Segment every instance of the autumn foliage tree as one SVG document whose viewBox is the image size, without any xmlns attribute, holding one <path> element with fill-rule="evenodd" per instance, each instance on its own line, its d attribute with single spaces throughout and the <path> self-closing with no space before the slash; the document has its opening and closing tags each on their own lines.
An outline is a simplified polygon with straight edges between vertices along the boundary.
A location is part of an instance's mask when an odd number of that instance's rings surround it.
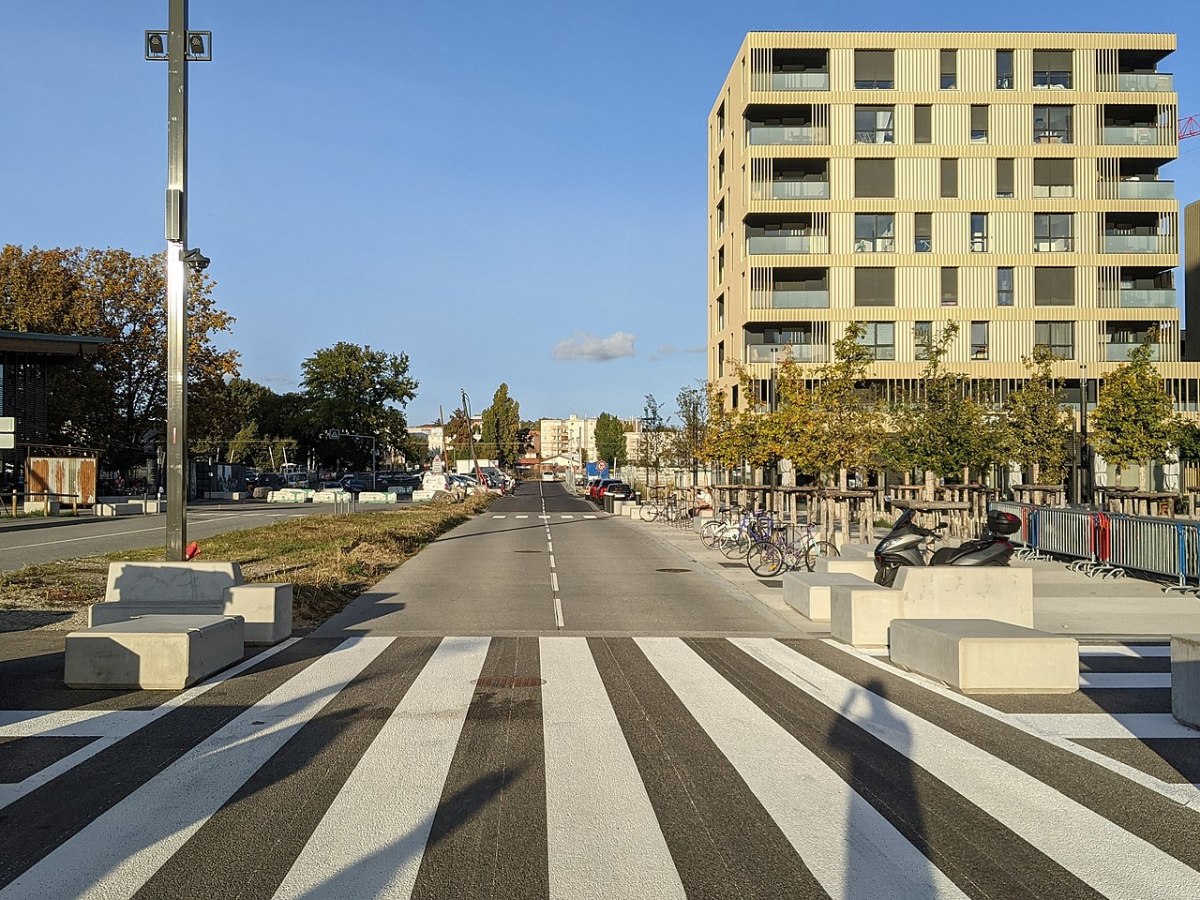
<svg viewBox="0 0 1200 900">
<path fill-rule="evenodd" d="M 1051 368 L 1057 359 L 1048 346 L 1038 345 L 1032 355 L 1023 359 L 1030 376 L 1020 389 L 1010 394 L 1006 404 L 1006 421 L 1010 460 L 1027 469 L 1032 483 L 1060 483 L 1068 459 L 1067 438 L 1071 425 L 1071 418 L 1064 408 L 1065 392 L 1056 385 Z"/>
</svg>

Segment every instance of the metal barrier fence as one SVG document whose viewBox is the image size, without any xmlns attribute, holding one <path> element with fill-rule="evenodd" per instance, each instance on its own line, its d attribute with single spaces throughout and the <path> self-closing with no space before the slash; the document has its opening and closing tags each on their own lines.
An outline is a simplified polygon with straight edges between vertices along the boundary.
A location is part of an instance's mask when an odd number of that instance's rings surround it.
<svg viewBox="0 0 1200 900">
<path fill-rule="evenodd" d="M 1021 558 L 1069 558 L 1071 568 L 1091 576 L 1115 577 L 1134 572 L 1174 579 L 1175 583 L 1163 589 L 1167 591 L 1200 591 L 1200 525 L 1171 519 L 1045 507 L 1008 501 L 989 503 L 989 511 L 1009 512 L 1020 517 L 1021 527 L 1010 540 L 1021 547 L 1017 554 Z"/>
</svg>

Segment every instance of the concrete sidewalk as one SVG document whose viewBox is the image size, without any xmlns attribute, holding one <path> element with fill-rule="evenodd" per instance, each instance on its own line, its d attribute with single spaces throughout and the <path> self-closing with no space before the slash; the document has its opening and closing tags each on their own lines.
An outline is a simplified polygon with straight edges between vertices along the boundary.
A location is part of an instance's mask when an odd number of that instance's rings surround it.
<svg viewBox="0 0 1200 900">
<path fill-rule="evenodd" d="M 1011 565 L 1034 570 L 1034 625 L 1039 630 L 1082 638 L 1126 639 L 1167 639 L 1171 634 L 1200 633 L 1200 599 L 1194 594 L 1164 593 L 1164 584 L 1129 576 L 1113 579 L 1092 578 L 1068 569 L 1065 562 L 1013 560 Z M 703 566 L 753 596 L 758 602 L 794 623 L 797 628 L 812 633 L 828 633 L 828 623 L 813 623 L 793 610 L 783 602 L 781 578 L 759 579 L 740 561 L 726 559 L 718 551 L 706 549 L 693 531 L 678 529 L 666 525 L 625 519 L 630 527 L 640 529 L 673 546 L 699 566 Z M 874 547 L 865 544 L 847 544 L 842 555 L 869 560 Z"/>
</svg>

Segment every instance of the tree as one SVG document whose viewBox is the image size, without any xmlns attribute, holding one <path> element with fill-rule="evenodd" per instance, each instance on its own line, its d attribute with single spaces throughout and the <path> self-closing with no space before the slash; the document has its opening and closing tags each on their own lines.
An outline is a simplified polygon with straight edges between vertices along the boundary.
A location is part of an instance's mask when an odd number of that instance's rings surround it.
<svg viewBox="0 0 1200 900">
<path fill-rule="evenodd" d="M 650 471 L 654 470 L 655 475 L 654 483 L 658 484 L 664 454 L 671 440 L 671 433 L 667 428 L 658 403 L 653 394 L 646 394 L 641 420 L 642 428 L 638 445 L 637 465 L 646 471 L 646 483 L 650 484 Z"/>
<path fill-rule="evenodd" d="M 1038 345 L 1031 356 L 1022 358 L 1031 375 L 1020 389 L 1009 396 L 1006 411 L 1009 454 L 1012 461 L 1029 470 L 1032 484 L 1043 483 L 1041 479 L 1056 483 L 1061 481 L 1068 458 L 1067 438 L 1071 425 L 1070 415 L 1064 410 L 1065 392 L 1056 387 L 1052 371 L 1056 358 L 1048 346 Z"/>
<path fill-rule="evenodd" d="M 491 406 L 484 410 L 481 417 L 482 423 L 481 456 L 493 456 L 501 467 L 509 468 L 514 466 L 522 453 L 521 424 L 518 402 L 509 397 L 507 383 L 502 383 L 494 394 Z"/>
<path fill-rule="evenodd" d="M 1141 345 L 1130 352 L 1128 360 L 1104 379 L 1095 408 L 1089 415 L 1093 446 L 1102 457 L 1118 466 L 1137 465 L 1139 470 L 1139 482 L 1143 490 L 1148 488 L 1148 466 L 1151 462 L 1165 459 L 1179 432 L 1179 425 L 1174 415 L 1172 398 L 1163 390 L 1162 379 L 1150 358 L 1156 334 L 1151 333 Z"/>
<path fill-rule="evenodd" d="M 107 338 L 94 358 L 52 368 L 50 379 L 52 440 L 100 449 L 106 467 L 125 469 L 144 461 L 146 443 L 161 432 L 166 410 L 166 319 L 164 258 L 160 255 L 140 257 L 120 249 L 27 250 L 11 244 L 0 250 L 0 329 L 79 334 Z M 218 350 L 213 336 L 230 330 L 235 319 L 218 308 L 213 297 L 214 282 L 202 274 L 192 274 L 190 284 L 188 318 L 188 359 L 189 431 L 204 436 L 216 419 L 225 416 L 221 399 L 225 378 L 238 372 L 237 350 Z"/>
<path fill-rule="evenodd" d="M 473 427 L 464 408 L 460 407 L 454 410 L 444 427 L 444 439 L 447 461 L 469 458 Z"/>
<path fill-rule="evenodd" d="M 594 430 L 594 437 L 598 459 L 605 460 L 617 467 L 625 465 L 627 461 L 626 436 L 622 424 L 618 418 L 603 411 L 598 418 Z"/>
<path fill-rule="evenodd" d="M 700 386 L 684 386 L 676 396 L 677 412 L 681 425 L 674 437 L 671 453 L 679 465 L 693 467 L 693 479 L 696 460 L 702 458 L 708 424 L 709 409 L 707 392 Z"/>
<path fill-rule="evenodd" d="M 350 433 L 376 436 L 385 446 L 407 442 L 407 426 L 402 407 L 414 397 L 418 382 L 409 375 L 409 360 L 406 354 L 395 355 L 346 342 L 339 342 L 332 347 L 319 350 L 302 363 L 302 389 L 311 406 L 312 413 L 321 430 L 334 429 Z M 359 446 L 340 440 L 335 446 L 326 446 L 324 456 L 347 456 L 358 461 L 368 460 L 370 445 L 364 442 Z"/>
</svg>

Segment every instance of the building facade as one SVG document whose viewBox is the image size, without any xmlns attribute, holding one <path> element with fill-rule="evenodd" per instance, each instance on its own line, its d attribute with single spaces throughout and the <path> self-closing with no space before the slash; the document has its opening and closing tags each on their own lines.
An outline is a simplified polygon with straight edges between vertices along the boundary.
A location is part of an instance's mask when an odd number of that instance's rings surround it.
<svg viewBox="0 0 1200 900">
<path fill-rule="evenodd" d="M 752 32 L 743 43 L 709 115 L 709 379 L 726 391 L 728 406 L 744 406 L 750 398 L 739 397 L 739 370 L 744 367 L 757 400 L 770 402 L 775 367 L 788 356 L 812 367 L 831 360 L 832 347 L 852 322 L 862 322 L 876 361 L 871 375 L 886 393 L 911 388 L 925 367 L 922 338 L 953 322 L 960 328 L 947 360 L 998 401 L 1028 374 L 1021 359 L 1042 343 L 1060 357 L 1055 370 L 1077 403 L 1080 385 L 1102 378 L 1148 336 L 1179 409 L 1197 410 L 1197 367 L 1182 361 L 1180 319 L 1172 271 L 1179 263 L 1179 205 L 1164 169 L 1178 154 L 1177 100 L 1164 63 L 1177 44 L 1170 34 Z"/>
</svg>

